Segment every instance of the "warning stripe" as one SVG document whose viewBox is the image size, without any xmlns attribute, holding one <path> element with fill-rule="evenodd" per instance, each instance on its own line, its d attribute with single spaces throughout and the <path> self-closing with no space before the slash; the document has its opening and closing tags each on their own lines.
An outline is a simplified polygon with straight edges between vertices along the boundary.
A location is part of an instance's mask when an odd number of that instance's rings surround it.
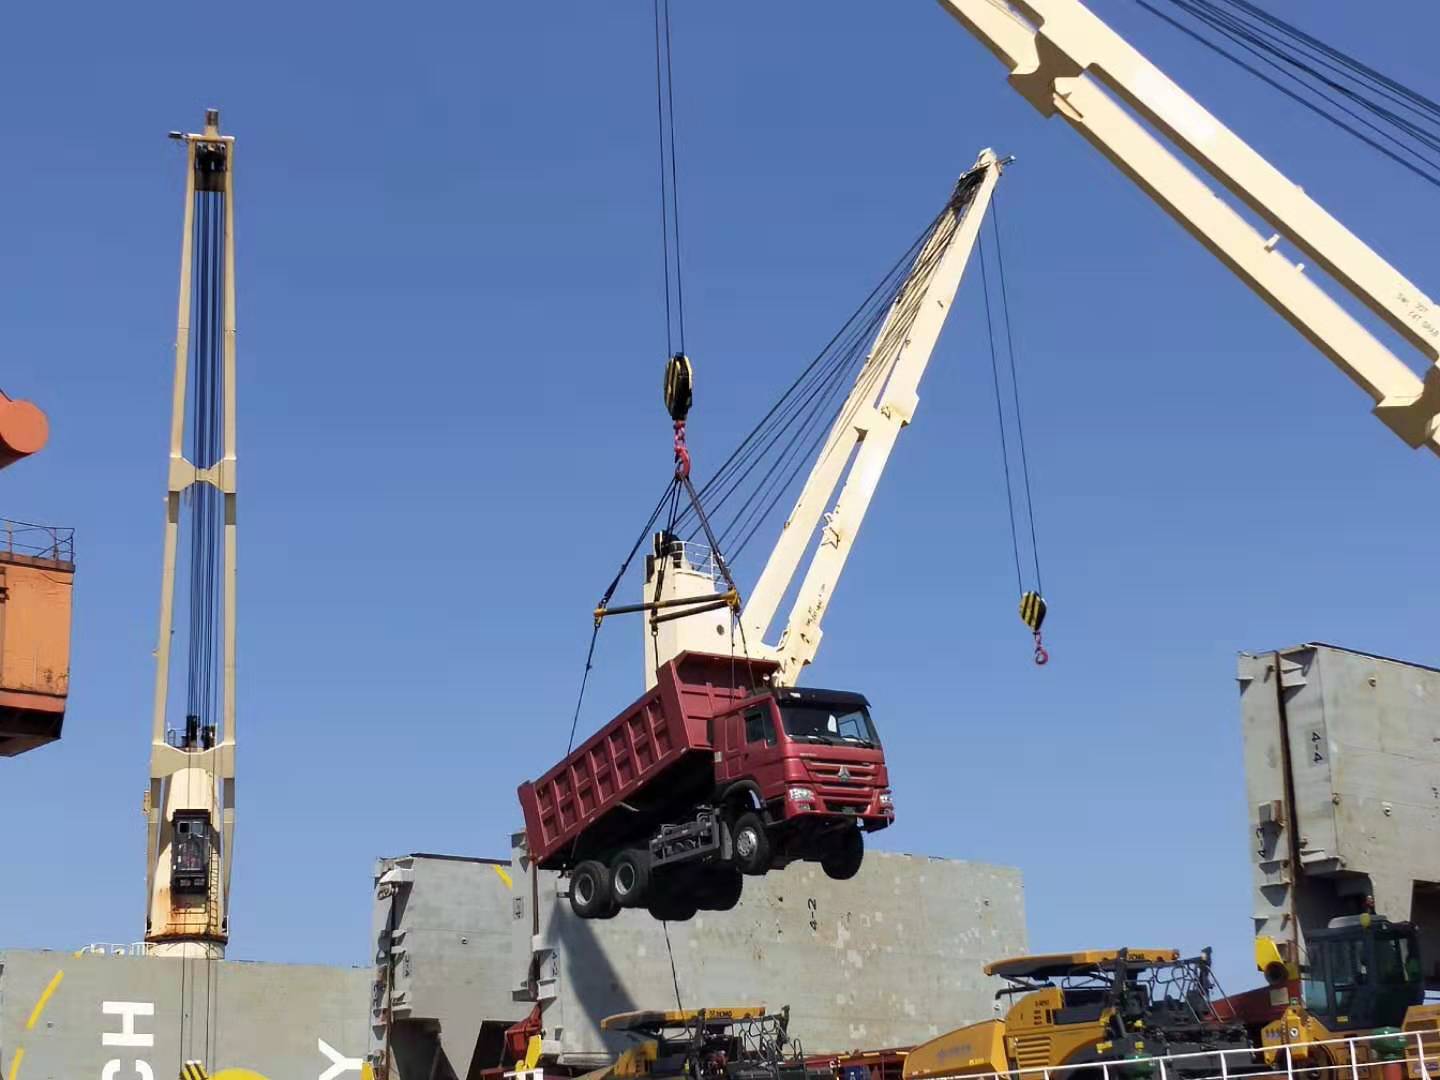
<svg viewBox="0 0 1440 1080">
<path fill-rule="evenodd" d="M 1038 631 L 1044 619 L 1046 611 L 1045 600 L 1036 592 L 1025 592 L 1022 596 L 1019 607 L 1019 612 L 1023 622 L 1033 631 Z"/>
<path fill-rule="evenodd" d="M 203 1063 L 196 1061 L 187 1061 L 182 1065 L 179 1075 L 179 1080 L 209 1080 L 208 1073 Z"/>
<path fill-rule="evenodd" d="M 64 976 L 63 969 L 56 972 L 39 997 L 25 1025 L 25 1030 L 30 1031 L 34 1029 L 47 1004 L 58 988 Z"/>
</svg>

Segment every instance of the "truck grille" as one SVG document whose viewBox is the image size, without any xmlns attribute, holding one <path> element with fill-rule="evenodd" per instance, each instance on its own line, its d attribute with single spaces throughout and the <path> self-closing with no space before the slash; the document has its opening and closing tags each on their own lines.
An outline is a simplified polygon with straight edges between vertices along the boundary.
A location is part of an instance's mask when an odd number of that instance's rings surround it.
<svg viewBox="0 0 1440 1080">
<path fill-rule="evenodd" d="M 877 774 L 877 765 L 872 762 L 828 761 L 821 759 L 809 759 L 806 764 L 811 775 L 817 783 L 836 788 L 853 787 L 873 787 Z"/>
</svg>

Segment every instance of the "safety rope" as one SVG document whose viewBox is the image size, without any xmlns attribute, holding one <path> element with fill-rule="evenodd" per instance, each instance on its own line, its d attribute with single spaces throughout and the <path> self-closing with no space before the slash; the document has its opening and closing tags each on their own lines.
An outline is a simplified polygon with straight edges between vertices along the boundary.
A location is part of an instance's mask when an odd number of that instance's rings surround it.
<svg viewBox="0 0 1440 1080">
<path fill-rule="evenodd" d="M 674 486 L 673 478 L 666 486 L 665 492 L 655 506 L 635 542 L 624 558 L 618 570 L 596 604 L 596 613 L 607 610 L 610 601 L 641 547 L 650 536 L 655 524 L 671 498 Z M 572 750 L 590 673 L 593 667 L 593 660 L 599 632 L 603 619 L 597 615 L 595 619 L 573 717 L 566 754 Z"/>
<path fill-rule="evenodd" d="M 1044 645 L 1041 630 L 1047 611 L 1043 590 L 1037 531 L 1021 405 L 1016 354 L 999 224 L 998 202 L 992 196 L 991 221 L 1001 317 L 1005 332 L 1005 348 L 1016 449 L 1021 477 L 1021 499 L 1028 532 L 1034 588 L 1027 588 L 1022 567 L 1021 532 L 1011 457 L 1001 369 L 996 340 L 993 307 L 983 232 L 978 237 L 983 299 L 1005 488 L 1017 588 L 1020 594 L 1019 615 L 1033 636 L 1035 664 L 1042 666 L 1049 662 L 1049 653 Z"/>
</svg>

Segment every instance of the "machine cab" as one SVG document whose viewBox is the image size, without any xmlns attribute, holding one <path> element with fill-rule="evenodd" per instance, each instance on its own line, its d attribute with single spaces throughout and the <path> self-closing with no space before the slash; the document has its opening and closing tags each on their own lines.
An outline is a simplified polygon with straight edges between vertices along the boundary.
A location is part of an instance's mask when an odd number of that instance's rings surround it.
<svg viewBox="0 0 1440 1080">
<path fill-rule="evenodd" d="M 1301 982 L 1306 1009 L 1331 1032 L 1401 1026 L 1409 1007 L 1424 1002 L 1424 980 L 1416 930 L 1410 923 L 1393 923 L 1380 916 L 1365 914 L 1333 919 L 1327 929 L 1312 932 L 1307 939 L 1307 962 Z"/>
</svg>

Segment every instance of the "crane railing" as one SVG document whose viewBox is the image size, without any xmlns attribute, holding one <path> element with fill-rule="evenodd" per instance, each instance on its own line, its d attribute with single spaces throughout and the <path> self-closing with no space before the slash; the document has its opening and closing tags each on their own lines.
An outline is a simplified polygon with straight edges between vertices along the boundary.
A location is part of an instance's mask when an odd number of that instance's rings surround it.
<svg viewBox="0 0 1440 1080">
<path fill-rule="evenodd" d="M 0 519 L 0 552 L 9 555 L 19 555 L 56 562 L 74 563 L 74 528 L 50 526 L 10 519 Z"/>
</svg>

